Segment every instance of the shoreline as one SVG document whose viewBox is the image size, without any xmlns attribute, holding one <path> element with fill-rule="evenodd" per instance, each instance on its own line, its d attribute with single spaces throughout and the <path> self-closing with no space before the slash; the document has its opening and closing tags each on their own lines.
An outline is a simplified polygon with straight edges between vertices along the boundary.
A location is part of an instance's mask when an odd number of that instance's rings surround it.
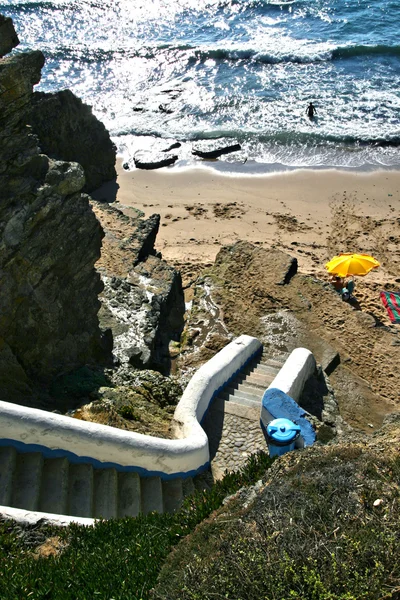
<svg viewBox="0 0 400 600">
<path fill-rule="evenodd" d="M 134 155 L 145 155 L 149 157 L 166 153 L 175 155 L 177 159 L 172 168 L 176 170 L 205 166 L 205 168 L 233 174 L 267 174 L 271 172 L 286 172 L 300 169 L 313 170 L 328 170 L 333 169 L 352 172 L 369 172 L 377 170 L 400 170 L 398 151 L 400 144 L 399 135 L 392 139 L 358 139 L 337 141 L 325 139 L 325 146 L 315 140 L 309 143 L 305 140 L 298 140 L 293 146 L 288 142 L 287 146 L 269 146 L 267 142 L 260 141 L 256 148 L 249 140 L 243 140 L 240 135 L 228 136 L 205 136 L 193 139 L 178 139 L 174 137 L 163 137 L 161 133 L 144 135 L 129 133 L 111 136 L 119 156 L 134 170 Z M 213 161 L 204 160 L 192 153 L 195 148 L 206 149 L 221 148 L 232 145 L 233 142 L 239 144 L 240 148 Z M 316 133 L 313 127 L 309 134 Z M 178 142 L 179 148 L 172 147 Z"/>
<path fill-rule="evenodd" d="M 228 177 L 241 177 L 245 178 L 256 177 L 266 177 L 276 175 L 283 175 L 293 173 L 300 171 L 321 173 L 326 172 L 328 173 L 333 171 L 345 174 L 369 174 L 383 172 L 400 172 L 400 165 L 393 166 L 365 164 L 361 166 L 324 166 L 320 165 L 312 166 L 308 165 L 300 166 L 290 166 L 279 163 L 263 163 L 252 160 L 247 160 L 243 162 L 215 159 L 211 159 L 205 160 L 193 158 L 193 161 L 185 160 L 179 160 L 168 167 L 162 167 L 166 174 L 173 174 L 177 175 L 189 171 L 201 170 L 217 174 Z M 125 162 L 122 155 L 117 155 L 117 162 L 121 164 L 121 169 L 125 172 L 134 172 L 143 170 L 135 167 L 128 170 L 123 169 L 122 164 Z M 156 173 L 160 169 L 149 170 Z"/>
</svg>

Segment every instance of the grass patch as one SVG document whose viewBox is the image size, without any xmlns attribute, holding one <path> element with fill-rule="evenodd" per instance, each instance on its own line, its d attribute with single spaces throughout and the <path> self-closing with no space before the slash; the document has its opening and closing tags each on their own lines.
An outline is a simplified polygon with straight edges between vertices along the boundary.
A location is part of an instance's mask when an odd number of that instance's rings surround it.
<svg viewBox="0 0 400 600">
<path fill-rule="evenodd" d="M 208 491 L 197 492 L 186 499 L 180 511 L 172 515 L 155 513 L 145 516 L 100 522 L 94 527 L 86 527 L 73 524 L 67 528 L 41 527 L 39 536 L 36 528 L 22 528 L 10 522 L 0 523 L 0 600 L 42 600 L 46 599 L 63 600 L 86 600 L 90 599 L 119 600 L 146 600 L 171 549 L 222 504 L 224 498 L 242 487 L 251 485 L 264 476 L 272 461 L 265 453 L 252 456 L 242 471 L 230 474 Z M 46 557 L 36 551 L 38 547 L 42 547 L 46 539 L 53 539 L 57 536 L 58 553 L 51 553 Z"/>
<path fill-rule="evenodd" d="M 153 598 L 159 600 L 209 600 L 217 598 L 240 600 L 377 600 L 400 598 L 400 459 L 349 446 L 342 448 L 328 448 L 305 455 L 283 473 L 275 472 L 272 480 L 259 494 L 249 509 L 229 506 L 211 522 L 204 522 L 169 558 L 162 570 Z"/>
</svg>

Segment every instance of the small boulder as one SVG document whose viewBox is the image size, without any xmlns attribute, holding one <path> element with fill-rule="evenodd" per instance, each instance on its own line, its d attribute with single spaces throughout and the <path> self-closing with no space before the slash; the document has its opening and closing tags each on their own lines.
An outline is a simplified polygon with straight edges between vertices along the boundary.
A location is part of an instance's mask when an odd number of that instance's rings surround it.
<svg viewBox="0 0 400 600">
<path fill-rule="evenodd" d="M 196 147 L 192 150 L 192 154 L 201 158 L 206 159 L 215 159 L 223 155 L 227 154 L 241 150 L 241 145 L 238 143 L 225 146 L 213 147 L 200 146 Z"/>
<path fill-rule="evenodd" d="M 174 149 L 180 148 L 181 147 L 181 143 L 180 142 L 176 142 L 172 144 L 167 148 L 161 151 L 164 152 L 169 152 Z"/>
<path fill-rule="evenodd" d="M 171 165 L 175 163 L 178 158 L 177 155 L 161 153 L 147 152 L 141 152 L 135 154 L 134 159 L 134 163 L 137 168 L 150 170 L 159 168 Z"/>
</svg>

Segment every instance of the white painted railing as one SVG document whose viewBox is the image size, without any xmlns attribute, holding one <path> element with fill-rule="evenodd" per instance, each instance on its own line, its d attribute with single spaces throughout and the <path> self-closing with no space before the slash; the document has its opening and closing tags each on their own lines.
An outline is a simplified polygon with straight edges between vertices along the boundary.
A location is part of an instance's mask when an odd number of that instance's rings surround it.
<svg viewBox="0 0 400 600">
<path fill-rule="evenodd" d="M 193 475 L 209 465 L 208 439 L 200 424 L 213 398 L 221 387 L 228 381 L 253 357 L 262 350 L 262 344 L 255 338 L 248 336 L 240 336 L 222 350 L 198 370 L 187 387 L 176 409 L 174 417 L 178 439 L 169 440 L 121 430 L 112 427 L 77 420 L 72 418 L 14 404 L 0 401 L 0 445 L 13 444 L 21 449 L 23 443 L 25 451 L 41 451 L 50 456 L 66 456 L 73 462 L 88 462 L 99 468 L 114 467 L 120 470 L 134 470 L 144 475 L 157 474 L 166 478 Z"/>
<path fill-rule="evenodd" d="M 268 389 L 279 389 L 292 398 L 297 402 L 299 399 L 305 383 L 314 372 L 316 367 L 316 362 L 312 352 L 305 348 L 295 348 L 291 353 L 282 367 L 270 385 Z"/>
</svg>

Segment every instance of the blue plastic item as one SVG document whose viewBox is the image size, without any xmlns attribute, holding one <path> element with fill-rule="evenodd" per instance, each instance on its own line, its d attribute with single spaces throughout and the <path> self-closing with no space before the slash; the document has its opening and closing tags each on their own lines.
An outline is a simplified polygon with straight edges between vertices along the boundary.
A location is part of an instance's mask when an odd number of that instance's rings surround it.
<svg viewBox="0 0 400 600">
<path fill-rule="evenodd" d="M 267 426 L 267 440 L 270 457 L 283 455 L 285 453 L 294 449 L 296 440 L 300 434 L 301 428 L 290 420 L 285 418 L 278 418 L 270 422 Z"/>
</svg>

